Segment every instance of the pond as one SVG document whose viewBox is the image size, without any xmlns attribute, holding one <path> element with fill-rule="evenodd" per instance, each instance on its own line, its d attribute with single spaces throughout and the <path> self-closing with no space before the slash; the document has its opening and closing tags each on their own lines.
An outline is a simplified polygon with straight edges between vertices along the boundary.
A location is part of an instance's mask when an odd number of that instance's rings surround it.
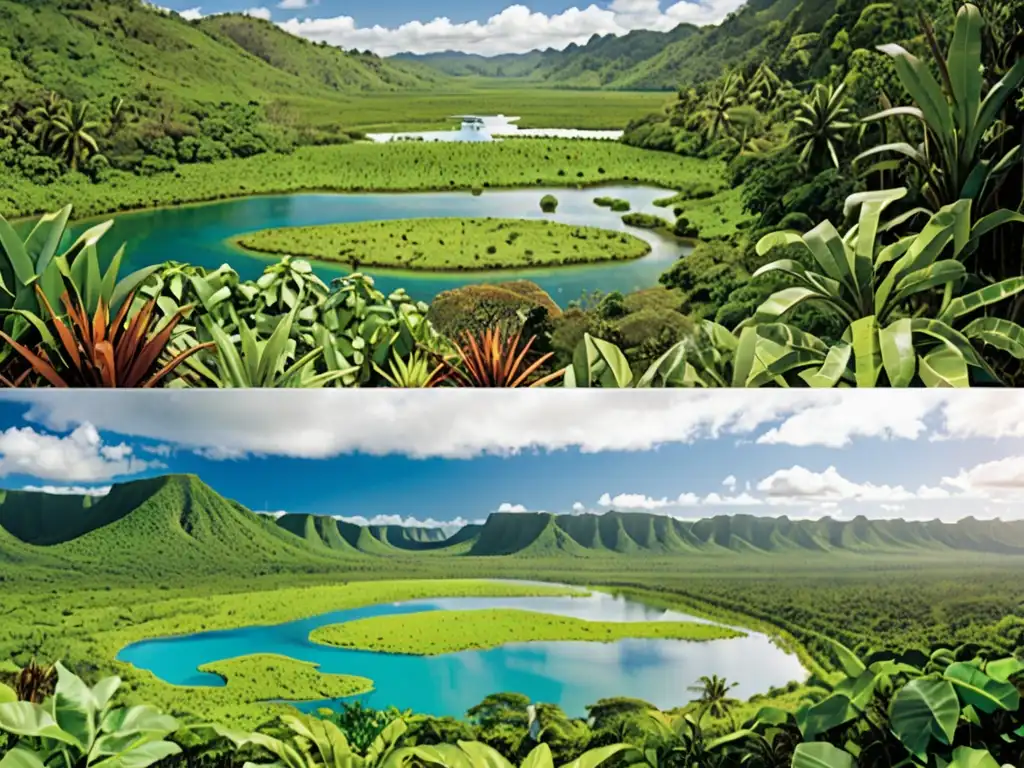
<svg viewBox="0 0 1024 768">
<path fill-rule="evenodd" d="M 647 256 L 627 262 L 516 270 L 457 272 L 413 272 L 366 267 L 361 270 L 375 277 L 377 286 L 386 293 L 403 286 L 413 298 L 429 302 L 441 291 L 468 284 L 526 279 L 538 283 L 563 307 L 586 292 L 631 291 L 656 285 L 660 274 L 689 249 L 676 239 L 624 225 L 620 214 L 593 204 L 594 197 L 605 196 L 627 199 L 635 210 L 671 217 L 671 212 L 652 205 L 654 200 L 672 194 L 670 190 L 643 186 L 610 186 L 585 189 L 486 190 L 477 197 L 468 192 L 380 194 L 295 194 L 253 197 L 221 202 L 156 209 L 114 215 L 115 225 L 105 239 L 109 252 L 122 243 L 129 245 L 121 272 L 122 276 L 141 267 L 173 260 L 214 269 L 227 262 L 245 279 L 256 279 L 272 258 L 248 253 L 227 242 L 229 238 L 259 229 L 378 220 L 438 217 L 468 217 L 549 218 L 555 221 L 629 232 L 648 241 L 653 248 Z M 317 262 L 315 271 L 327 282 L 350 271 L 343 266 Z M 556 214 L 547 215 L 540 212 L 539 200 L 550 192 L 560 200 Z M 95 221 L 77 223 L 75 235 Z"/>
<path fill-rule="evenodd" d="M 750 632 L 746 637 L 701 642 L 655 639 L 626 639 L 611 643 L 559 642 L 514 643 L 483 651 L 466 651 L 430 657 L 353 650 L 313 644 L 307 637 L 317 627 L 369 617 L 417 612 L 490 608 L 516 608 L 599 621 L 703 621 L 685 614 L 650 607 L 636 601 L 601 593 L 581 597 L 453 598 L 429 599 L 338 611 L 280 625 L 211 632 L 143 641 L 124 648 L 117 658 L 153 673 L 170 684 L 195 686 L 224 684 L 219 676 L 196 671 L 203 664 L 249 654 L 274 653 L 319 664 L 322 672 L 361 675 L 374 680 L 374 691 L 355 697 L 375 708 L 394 706 L 436 716 L 464 716 L 466 711 L 492 692 L 520 692 L 536 702 L 557 703 L 571 716 L 584 716 L 586 706 L 606 697 L 623 696 L 639 698 L 666 709 L 682 705 L 695 696 L 686 690 L 701 676 L 716 674 L 738 684 L 731 694 L 742 699 L 807 676 L 797 658 L 774 645 L 766 635 Z M 304 712 L 333 704 L 334 700 L 297 703 Z"/>
</svg>

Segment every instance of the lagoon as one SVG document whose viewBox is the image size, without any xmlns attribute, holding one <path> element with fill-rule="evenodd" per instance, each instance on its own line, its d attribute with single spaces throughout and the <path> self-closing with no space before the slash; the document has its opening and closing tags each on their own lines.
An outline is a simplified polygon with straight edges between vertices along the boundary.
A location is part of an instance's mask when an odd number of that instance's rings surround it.
<svg viewBox="0 0 1024 768">
<path fill-rule="evenodd" d="M 439 292 L 464 285 L 525 279 L 538 283 L 562 307 L 592 291 L 624 293 L 656 285 L 658 276 L 690 248 L 674 238 L 623 224 L 620 214 L 595 205 L 592 200 L 600 195 L 628 200 L 634 210 L 665 216 L 665 211 L 653 205 L 654 200 L 672 194 L 671 190 L 642 186 L 610 185 L 583 189 L 484 190 L 478 197 L 468 192 L 345 194 L 310 193 L 262 196 L 112 215 L 116 223 L 103 242 L 110 252 L 124 242 L 128 247 L 121 274 L 170 260 L 189 263 L 212 270 L 227 262 L 244 279 L 257 279 L 272 258 L 246 252 L 227 241 L 239 235 L 268 228 L 427 217 L 490 217 L 542 219 L 628 232 L 651 243 L 651 253 L 639 259 L 623 262 L 514 270 L 451 272 L 416 272 L 368 267 L 362 270 L 374 277 L 378 288 L 387 293 L 402 287 L 415 299 L 430 302 Z M 327 282 L 350 271 L 341 265 L 316 262 L 315 272 Z M 556 214 L 541 213 L 539 200 L 549 192 L 560 200 Z M 97 220 L 78 222 L 74 228 L 76 235 Z"/>
<path fill-rule="evenodd" d="M 466 651 L 430 657 L 360 651 L 314 644 L 307 638 L 318 627 L 369 617 L 428 611 L 516 608 L 598 621 L 703 621 L 683 613 L 650 607 L 633 600 L 597 592 L 581 597 L 486 598 L 437 598 L 338 611 L 282 624 L 148 640 L 125 647 L 116 658 L 152 672 L 170 684 L 188 686 L 224 686 L 221 677 L 196 671 L 200 665 L 248 654 L 273 653 L 319 664 L 322 672 L 366 676 L 374 681 L 374 691 L 353 698 L 375 708 L 394 706 L 436 716 L 461 716 L 490 693 L 511 691 L 523 693 L 536 702 L 557 703 L 571 716 L 584 716 L 586 706 L 608 696 L 637 697 L 665 709 L 683 705 L 695 696 L 686 689 L 702 675 L 718 674 L 738 683 L 732 694 L 741 699 L 807 676 L 796 657 L 783 651 L 764 635 L 753 631 L 741 638 L 695 642 L 672 640 L 627 639 L 611 643 L 565 642 L 515 643 L 484 651 Z M 334 701 L 298 702 L 297 707 L 305 711 L 335 705 Z"/>
</svg>

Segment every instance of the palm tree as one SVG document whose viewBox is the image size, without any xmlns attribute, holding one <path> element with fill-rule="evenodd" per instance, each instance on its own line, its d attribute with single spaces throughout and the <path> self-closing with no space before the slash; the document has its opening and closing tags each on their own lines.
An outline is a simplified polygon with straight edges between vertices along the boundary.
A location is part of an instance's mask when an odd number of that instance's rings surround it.
<svg viewBox="0 0 1024 768">
<path fill-rule="evenodd" d="M 40 149 L 46 151 L 50 147 L 52 135 L 65 105 L 60 96 L 54 92 L 50 92 L 42 104 L 29 112 L 28 117 L 33 122 L 34 128 L 33 135 L 37 145 Z"/>
<path fill-rule="evenodd" d="M 705 139 L 710 142 L 722 136 L 731 134 L 737 126 L 748 126 L 756 119 L 757 113 L 751 106 L 742 104 L 740 100 L 743 83 L 742 78 L 736 73 L 729 73 L 715 90 L 709 93 L 699 114 L 705 128 Z"/>
<path fill-rule="evenodd" d="M 770 108 L 783 87 L 783 80 L 763 61 L 752 76 L 747 89 L 747 98 L 750 103 L 758 105 L 764 105 Z"/>
<path fill-rule="evenodd" d="M 728 696 L 728 692 L 735 687 L 736 683 L 728 683 L 726 679 L 713 674 L 709 677 L 701 676 L 696 684 L 688 688 L 689 691 L 699 694 L 700 713 L 698 717 L 698 724 L 705 714 L 709 714 L 716 719 L 729 716 L 734 706 L 738 704 L 738 700 Z"/>
<path fill-rule="evenodd" d="M 817 162 L 826 151 L 834 166 L 838 169 L 840 165 L 836 147 L 844 140 L 844 135 L 853 125 L 845 119 L 851 114 L 844 95 L 845 83 L 836 88 L 830 85 L 817 84 L 810 97 L 799 105 L 794 121 L 800 126 L 791 138 L 792 146 L 803 144 L 799 160 L 813 169 L 817 167 Z"/>
<path fill-rule="evenodd" d="M 99 127 L 99 122 L 90 119 L 91 106 L 84 101 L 77 105 L 67 104 L 54 123 L 50 138 L 52 148 L 58 152 L 72 170 L 77 170 L 81 163 L 91 155 L 99 152 L 97 141 L 90 132 Z"/>
</svg>

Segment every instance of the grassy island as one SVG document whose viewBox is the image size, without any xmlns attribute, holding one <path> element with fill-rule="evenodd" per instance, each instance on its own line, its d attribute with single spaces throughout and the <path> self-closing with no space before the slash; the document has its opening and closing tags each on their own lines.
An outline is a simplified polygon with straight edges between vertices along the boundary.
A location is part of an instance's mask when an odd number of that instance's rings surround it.
<svg viewBox="0 0 1024 768">
<path fill-rule="evenodd" d="M 611 642 L 627 638 L 653 638 L 701 641 L 742 637 L 744 633 L 720 626 L 695 622 L 597 622 L 516 609 L 483 609 L 462 611 L 433 611 L 409 615 L 374 617 L 316 629 L 309 636 L 312 641 L 328 645 L 366 650 L 417 655 L 436 655 L 474 649 L 487 649 L 510 643 L 536 641 L 576 641 Z"/>
<path fill-rule="evenodd" d="M 622 232 L 536 220 L 485 218 L 433 218 L 270 229 L 240 236 L 233 241 L 246 249 L 271 254 L 285 254 L 354 265 L 439 271 L 452 270 L 482 270 L 540 266 L 551 266 L 635 259 L 650 253 L 650 245 L 638 237 Z"/>
</svg>

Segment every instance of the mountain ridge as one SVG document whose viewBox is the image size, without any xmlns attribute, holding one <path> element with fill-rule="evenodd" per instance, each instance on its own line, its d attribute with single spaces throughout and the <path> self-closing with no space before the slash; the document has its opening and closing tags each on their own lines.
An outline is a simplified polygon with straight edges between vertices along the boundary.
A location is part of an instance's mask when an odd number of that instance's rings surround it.
<svg viewBox="0 0 1024 768">
<path fill-rule="evenodd" d="M 951 524 L 937 520 L 871 519 L 861 515 L 848 520 L 826 517 L 814 520 L 739 514 L 687 520 L 645 512 L 610 511 L 602 514 L 491 513 L 483 524 L 466 526 L 449 535 L 440 528 L 392 525 L 358 525 L 327 514 L 286 514 L 276 518 L 254 512 L 238 502 L 226 499 L 195 475 L 166 475 L 115 484 L 106 496 L 57 495 L 34 491 L 0 491 L 0 563 L 57 563 L 71 561 L 114 567 L 152 569 L 167 564 L 200 572 L 229 563 L 252 569 L 328 568 L 353 558 L 426 555 L 484 557 L 678 556 L 747 554 L 786 555 L 841 553 L 890 555 L 950 551 L 1014 555 L 1024 554 L 1024 521 L 982 520 L 969 516 Z"/>
</svg>

